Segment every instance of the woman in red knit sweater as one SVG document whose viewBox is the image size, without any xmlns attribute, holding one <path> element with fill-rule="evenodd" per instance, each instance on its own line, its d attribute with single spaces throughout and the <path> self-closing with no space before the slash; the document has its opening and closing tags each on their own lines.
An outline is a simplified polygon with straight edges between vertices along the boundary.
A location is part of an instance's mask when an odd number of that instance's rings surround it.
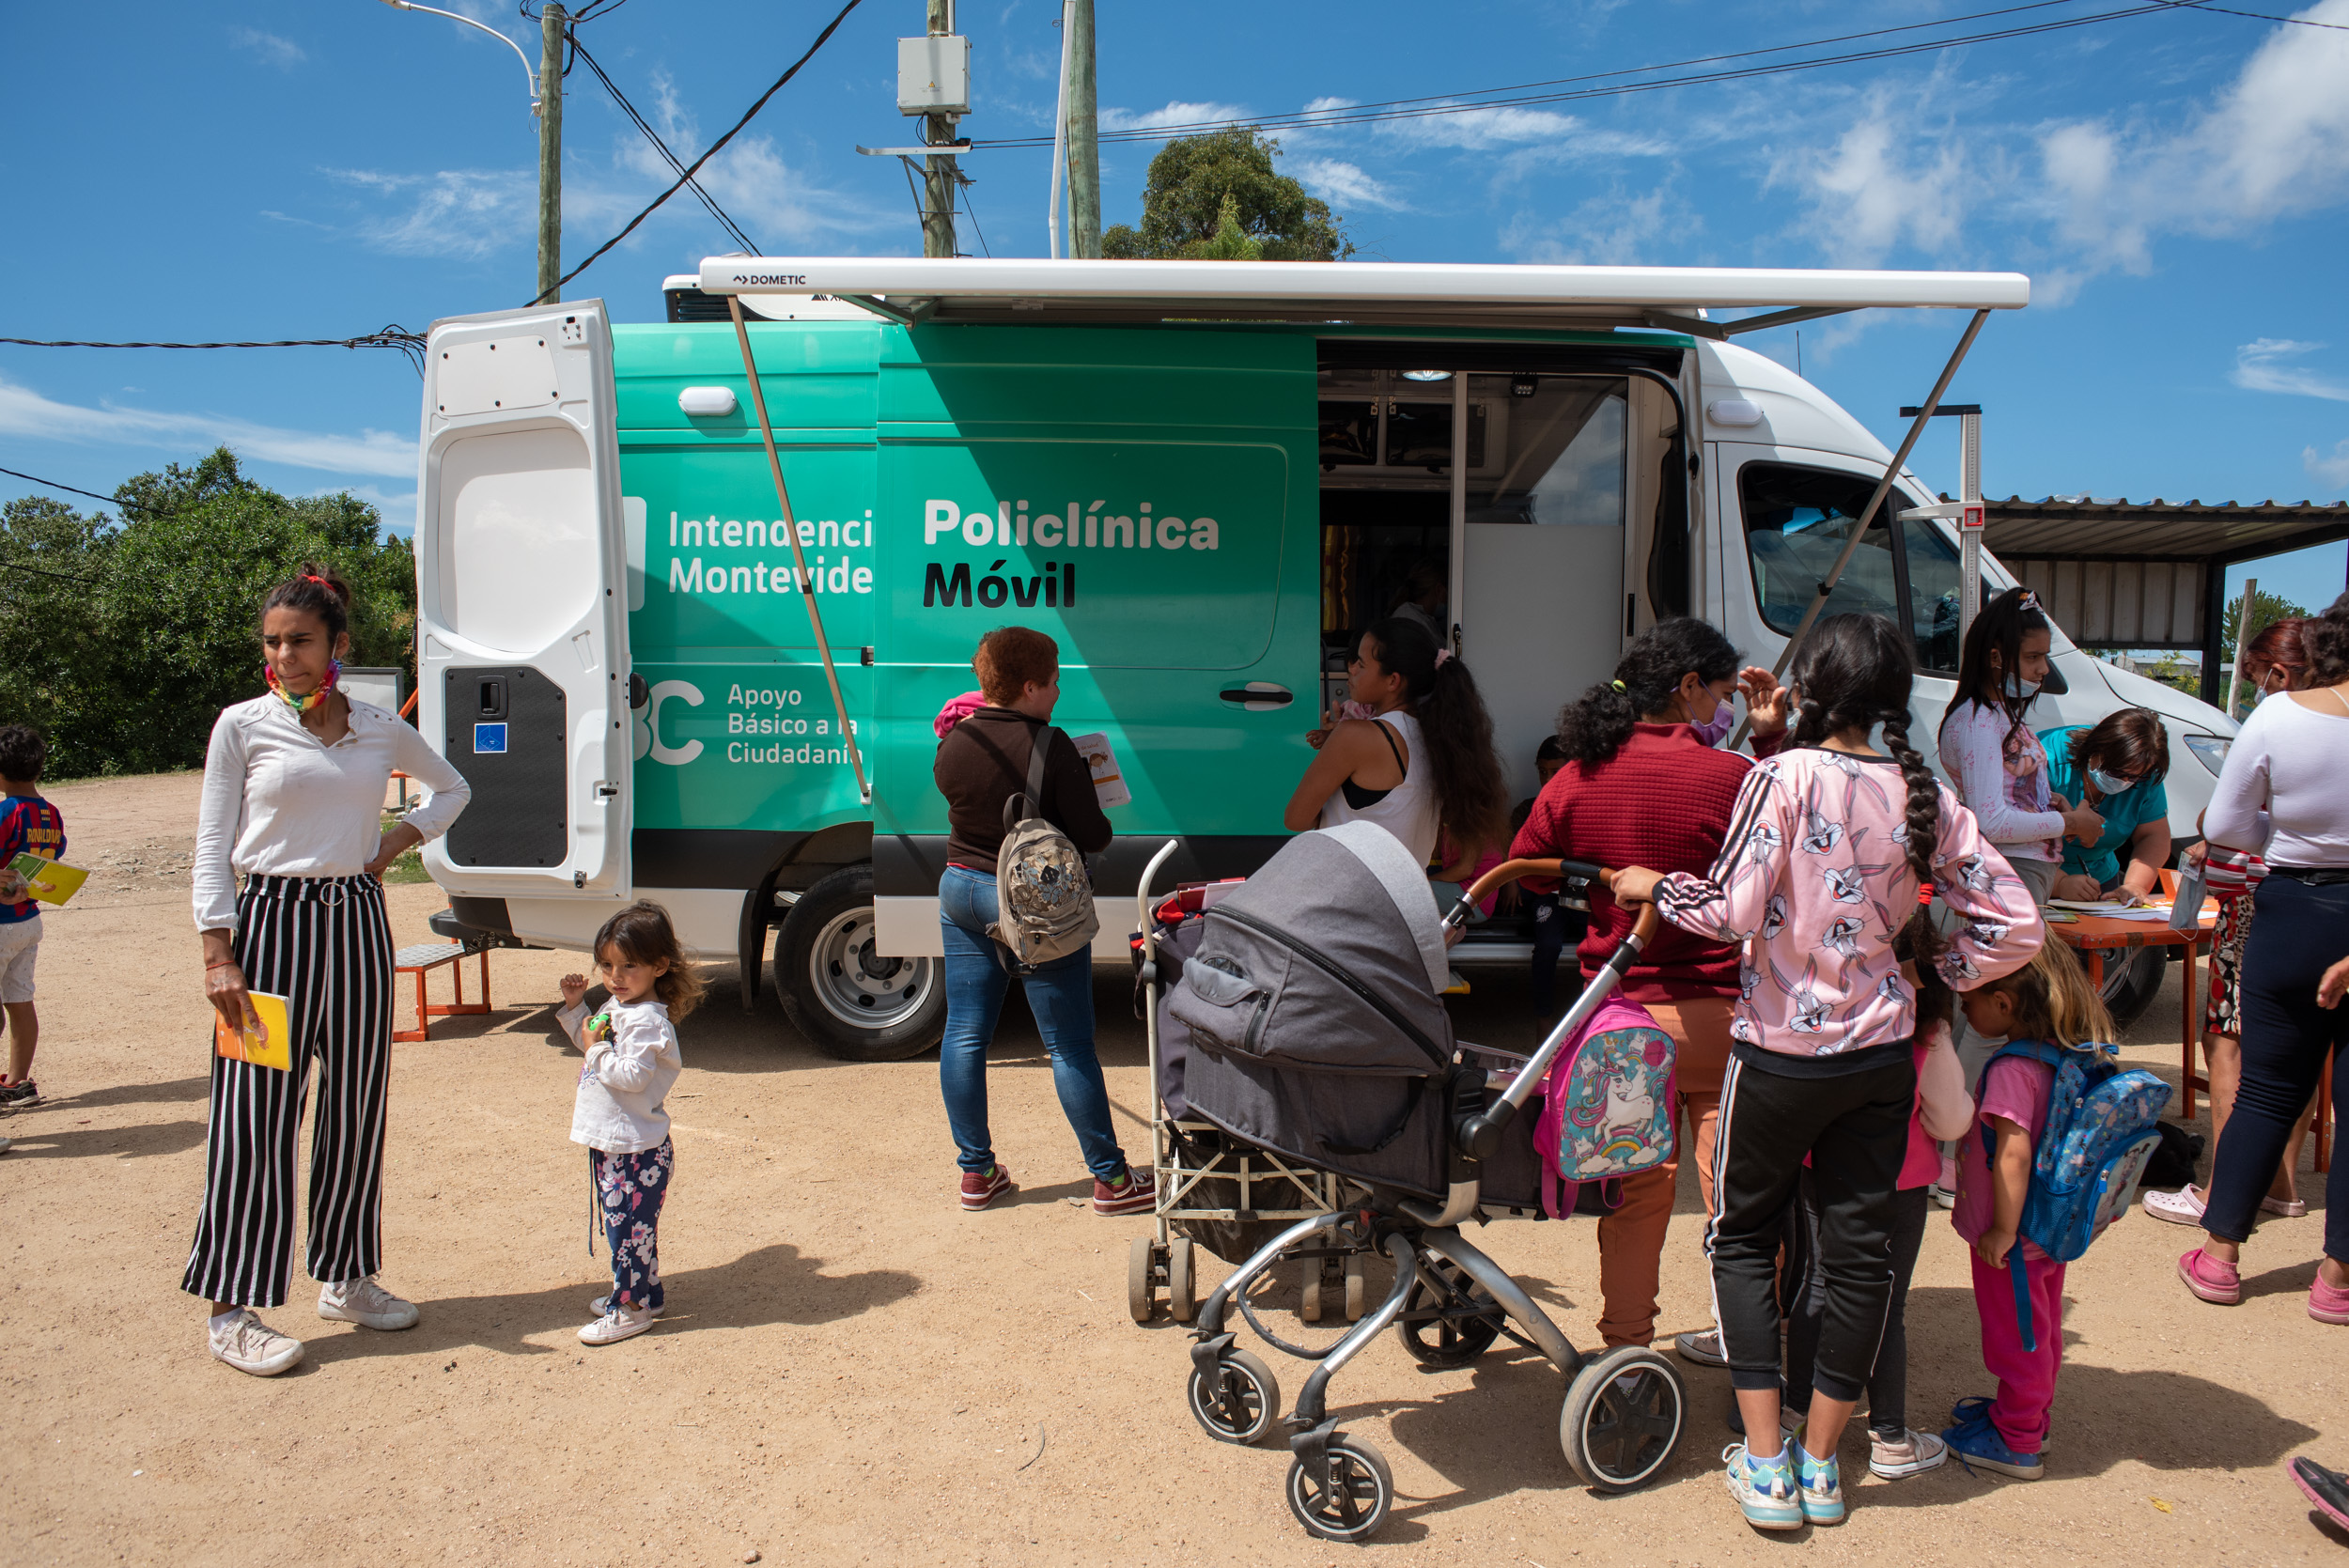
<svg viewBox="0 0 2349 1568">
<path fill-rule="evenodd" d="M 1610 680 L 1594 686 L 1560 714 L 1560 737 L 1570 758 L 1540 793 L 1509 851 L 1513 857 L 1570 856 L 1615 866 L 1639 865 L 1707 874 L 1721 851 L 1735 800 L 1753 759 L 1717 748 L 1740 687 L 1746 693 L 1758 753 L 1776 750 L 1786 726 L 1783 696 L 1773 675 L 1754 666 L 1740 670 L 1737 650 L 1720 631 L 1703 621 L 1683 617 L 1659 622 L 1632 642 Z M 1739 976 L 1739 949 L 1664 926 L 1622 984 L 1624 996 L 1644 1006 L 1677 1042 L 1678 1119 L 1694 1156 L 1708 1215 L 1713 1209 L 1712 1153 Z M 1673 1201 L 1677 1161 L 1625 1181 L 1622 1204 L 1599 1221 L 1603 1310 L 1597 1327 L 1607 1344 L 1647 1343 L 1653 1339 L 1661 1251 Z M 1590 924 L 1579 953 L 1586 981 L 1629 932 L 1633 920 L 1600 889 L 1592 890 Z M 1716 1332 L 1680 1336 L 1680 1353 L 1693 1360 L 1722 1364 Z"/>
</svg>

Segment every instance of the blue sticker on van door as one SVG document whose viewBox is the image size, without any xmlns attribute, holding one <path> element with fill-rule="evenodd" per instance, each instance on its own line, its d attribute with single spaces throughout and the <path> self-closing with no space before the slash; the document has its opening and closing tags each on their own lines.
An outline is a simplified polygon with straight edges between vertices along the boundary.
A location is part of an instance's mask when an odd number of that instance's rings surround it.
<svg viewBox="0 0 2349 1568">
<path fill-rule="evenodd" d="M 505 753 L 507 749 L 507 724 L 504 722 L 480 722 L 474 726 L 473 751 L 477 755 Z"/>
</svg>

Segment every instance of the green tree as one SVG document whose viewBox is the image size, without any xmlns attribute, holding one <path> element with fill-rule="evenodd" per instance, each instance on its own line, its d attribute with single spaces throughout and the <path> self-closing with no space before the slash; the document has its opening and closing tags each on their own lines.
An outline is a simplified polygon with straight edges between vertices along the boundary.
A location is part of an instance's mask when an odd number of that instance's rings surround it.
<svg viewBox="0 0 2349 1568">
<path fill-rule="evenodd" d="M 2246 644 L 2280 620 L 2307 617 L 2308 610 L 2273 593 L 2254 589 L 2249 628 L 2242 636 Z M 2221 663 L 2233 661 L 2243 620 L 2243 600 L 2240 595 L 2230 597 L 2222 618 L 2220 650 Z M 2257 692 L 2246 679 L 2237 690 L 2234 717 L 2242 718 L 2257 701 Z"/>
<path fill-rule="evenodd" d="M 32 722 L 50 738 L 54 777 L 159 770 L 200 765 L 218 708 L 261 691 L 258 609 L 269 590 L 306 560 L 332 566 L 353 588 L 351 664 L 413 667 L 414 560 L 406 540 L 384 535 L 375 508 L 347 494 L 288 499 L 243 476 L 232 453 L 221 448 L 193 466 L 137 475 L 117 489 L 122 519 L 83 518 L 48 502 L 18 501 L 6 509 L 0 561 L 0 722 Z M 5 572 L 4 563 L 18 559 L 56 567 L 57 581 Z"/>
<path fill-rule="evenodd" d="M 1331 261 L 1354 254 L 1338 217 L 1295 179 L 1275 171 L 1280 144 L 1254 128 L 1234 127 L 1201 135 L 1172 140 L 1151 162 L 1146 179 L 1141 226 L 1114 225 L 1102 235 L 1103 256 L 1122 259 L 1256 259 Z"/>
</svg>

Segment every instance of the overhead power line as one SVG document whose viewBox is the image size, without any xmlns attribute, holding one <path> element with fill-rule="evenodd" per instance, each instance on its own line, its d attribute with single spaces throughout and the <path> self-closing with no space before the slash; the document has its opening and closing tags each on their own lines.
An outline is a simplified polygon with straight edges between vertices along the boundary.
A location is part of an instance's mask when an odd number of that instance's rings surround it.
<svg viewBox="0 0 2349 1568">
<path fill-rule="evenodd" d="M 140 511 L 159 516 L 173 515 L 149 506 L 53 481 L 2 467 L 0 473 L 45 488 L 80 495 L 121 509 Z"/>
<path fill-rule="evenodd" d="M 676 173 L 684 174 L 685 166 L 575 36 L 571 40 L 572 53 L 590 69 L 627 117 L 632 122 Z M 715 201 L 697 179 L 687 179 L 686 183 L 702 205 L 746 253 L 759 254 L 759 248 Z"/>
<path fill-rule="evenodd" d="M 807 49 L 754 102 L 734 124 L 680 174 L 679 179 L 633 217 L 621 230 L 558 280 L 551 293 L 559 290 L 628 236 L 650 215 L 685 186 L 703 166 L 733 139 L 783 86 L 789 83 L 837 30 L 862 0 L 848 0 Z"/>
<path fill-rule="evenodd" d="M 395 323 L 371 334 L 342 339 L 195 342 L 42 340 L 10 336 L 0 338 L 0 344 L 39 347 L 59 347 L 113 349 L 268 349 L 299 347 L 390 348 L 402 351 L 421 376 L 426 340 L 422 334 L 412 333 Z"/>
<path fill-rule="evenodd" d="M 1229 128 L 1305 129 L 1474 114 L 1498 109 L 1539 106 L 1762 77 L 1928 53 L 1970 44 L 2006 40 L 2170 11 L 2213 9 L 2195 0 L 2157 0 L 2108 11 L 1797 60 L 1763 63 L 1642 81 L 1617 79 L 1730 62 L 2048 8 L 2077 0 L 2035 0 L 2029 4 L 1944 19 L 1732 53 L 1506 86 L 1279 114 L 1103 132 L 1101 141 L 1154 141 Z M 974 142 L 974 147 L 1047 147 L 1051 138 L 1042 136 Z"/>
</svg>

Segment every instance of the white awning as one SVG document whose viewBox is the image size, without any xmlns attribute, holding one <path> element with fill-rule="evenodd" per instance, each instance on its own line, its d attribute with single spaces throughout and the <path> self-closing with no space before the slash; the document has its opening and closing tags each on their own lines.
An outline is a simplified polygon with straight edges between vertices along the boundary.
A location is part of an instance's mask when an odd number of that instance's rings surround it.
<svg viewBox="0 0 2349 1568">
<path fill-rule="evenodd" d="M 1526 325 L 1597 329 L 1641 325 L 1717 336 L 1865 308 L 2016 309 L 2030 303 L 2030 279 L 2012 272 L 1247 261 L 729 256 L 706 258 L 699 272 L 705 294 L 833 295 L 894 319 L 1112 320 L 1194 318 Z M 1759 310 L 1766 314 L 1726 321 L 1702 319 L 1696 311 Z"/>
</svg>

